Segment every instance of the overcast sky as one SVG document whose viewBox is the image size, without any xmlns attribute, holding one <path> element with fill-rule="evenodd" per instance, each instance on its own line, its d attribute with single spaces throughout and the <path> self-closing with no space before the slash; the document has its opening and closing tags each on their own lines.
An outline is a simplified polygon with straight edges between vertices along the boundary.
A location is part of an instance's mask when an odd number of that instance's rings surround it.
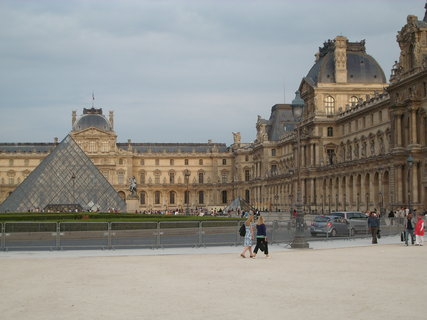
<svg viewBox="0 0 427 320">
<path fill-rule="evenodd" d="M 268 120 L 273 104 L 292 101 L 296 89 L 314 63 L 314 55 L 323 42 L 342 34 L 352 41 L 366 40 L 367 52 L 380 63 L 388 80 L 393 62 L 400 56 L 395 36 L 405 23 L 408 13 L 423 19 L 425 1 L 421 0 L 295 0 L 269 1 L 233 0 L 199 1 L 87 0 L 40 0 L 36 1 L 0 0 L 0 142 L 52 142 L 55 136 L 62 140 L 71 129 L 71 114 L 74 109 L 80 115 L 84 107 L 92 107 L 92 90 L 95 95 L 95 107 L 102 107 L 105 115 L 111 110 L 115 112 L 115 129 L 120 143 L 130 139 L 134 142 L 206 142 L 209 138 L 215 142 L 232 143 L 232 131 L 241 132 L 243 143 L 255 140 L 257 114 Z"/>
</svg>

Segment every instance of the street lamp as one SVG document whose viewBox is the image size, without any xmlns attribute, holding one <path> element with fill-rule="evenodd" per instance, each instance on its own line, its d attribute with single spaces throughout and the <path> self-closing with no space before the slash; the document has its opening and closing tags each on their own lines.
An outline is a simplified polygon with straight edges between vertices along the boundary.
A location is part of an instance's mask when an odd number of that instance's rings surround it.
<svg viewBox="0 0 427 320">
<path fill-rule="evenodd" d="M 274 197 L 276 208 L 276 212 L 278 212 L 278 203 L 279 195 L 277 194 L 275 194 Z"/>
<path fill-rule="evenodd" d="M 335 211 L 338 211 L 338 195 L 336 192 L 336 200 L 335 207 Z"/>
<path fill-rule="evenodd" d="M 322 215 L 324 215 L 324 196 L 322 193 L 321 197 L 322 205 Z"/>
<path fill-rule="evenodd" d="M 343 196 L 344 198 L 344 211 L 346 211 L 346 194 L 345 192 Z"/>
<path fill-rule="evenodd" d="M 189 178 L 191 174 L 189 170 L 187 168 L 184 172 L 184 174 L 186 182 L 186 191 L 184 199 L 186 203 L 186 213 L 188 216 L 189 212 Z"/>
<path fill-rule="evenodd" d="M 71 178 L 72 182 L 73 193 L 72 191 L 73 203 L 76 204 L 75 193 L 75 181 L 76 177 L 73 171 Z"/>
<path fill-rule="evenodd" d="M 367 191 L 366 196 L 366 210 L 368 213 L 369 207 L 369 194 Z"/>
<path fill-rule="evenodd" d="M 300 150 L 301 146 L 301 135 L 300 131 L 301 127 L 300 121 L 301 121 L 304 108 L 304 100 L 300 96 L 300 92 L 297 90 L 295 98 L 292 102 L 292 111 L 294 119 L 297 123 L 296 122 L 297 140 L 297 160 L 296 164 L 297 174 L 297 197 L 295 206 L 297 214 L 296 217 L 296 229 L 295 236 L 291 244 L 291 248 L 308 248 L 309 245 L 305 238 L 305 229 L 304 212 L 302 211 L 301 196 L 301 180 L 300 176 L 301 152 Z"/>
<path fill-rule="evenodd" d="M 413 165 L 414 160 L 411 154 L 410 153 L 407 159 L 408 168 L 407 181 L 408 189 L 407 187 L 408 199 L 408 206 L 409 212 L 412 212 L 411 201 L 411 173 Z"/>
<path fill-rule="evenodd" d="M 357 193 L 357 211 L 360 211 L 360 195 L 361 194 Z"/>
<path fill-rule="evenodd" d="M 331 212 L 331 194 L 328 194 L 328 203 L 329 215 Z"/>
<path fill-rule="evenodd" d="M 380 204 L 380 215 L 383 215 L 384 211 L 383 213 L 384 210 L 383 205 L 383 195 L 381 191 L 378 194 L 380 198 L 379 200 L 380 200 L 379 206 Z"/>
</svg>

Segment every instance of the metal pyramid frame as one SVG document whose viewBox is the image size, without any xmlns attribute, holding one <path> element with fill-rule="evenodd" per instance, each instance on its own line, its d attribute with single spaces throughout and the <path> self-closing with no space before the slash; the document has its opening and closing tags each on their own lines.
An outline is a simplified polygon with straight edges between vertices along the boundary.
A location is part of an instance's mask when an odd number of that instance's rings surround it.
<svg viewBox="0 0 427 320">
<path fill-rule="evenodd" d="M 9 196 L 0 206 L 0 212 L 19 212 L 56 210 L 60 211 L 91 210 L 97 210 L 105 212 L 111 210 L 122 212 L 126 211 L 126 203 L 120 197 L 117 192 L 70 135 L 67 135 L 55 148 L 28 176 Z"/>
</svg>

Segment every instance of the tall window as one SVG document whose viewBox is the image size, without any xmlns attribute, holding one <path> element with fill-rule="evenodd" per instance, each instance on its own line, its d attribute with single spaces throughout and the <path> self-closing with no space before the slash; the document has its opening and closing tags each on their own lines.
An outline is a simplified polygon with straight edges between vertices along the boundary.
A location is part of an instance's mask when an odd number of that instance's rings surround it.
<svg viewBox="0 0 427 320">
<path fill-rule="evenodd" d="M 140 165 L 144 165 L 145 164 L 144 159 L 141 159 L 140 161 Z"/>
<path fill-rule="evenodd" d="M 101 143 L 101 152 L 108 152 L 109 150 L 109 142 L 105 141 Z"/>
<path fill-rule="evenodd" d="M 271 156 L 276 156 L 276 149 L 272 149 L 271 152 Z"/>
<path fill-rule="evenodd" d="M 141 172 L 140 175 L 140 184 L 145 184 L 145 172 Z"/>
<path fill-rule="evenodd" d="M 333 97 L 331 96 L 327 96 L 326 98 L 325 96 L 324 103 L 325 107 L 325 111 L 327 115 L 333 115 L 335 112 L 335 101 Z"/>
<path fill-rule="evenodd" d="M 159 159 L 155 159 L 155 165 L 158 166 L 159 164 Z"/>
<path fill-rule="evenodd" d="M 223 172 L 222 175 L 222 183 L 227 183 L 228 181 L 228 174 L 225 172 Z"/>
<path fill-rule="evenodd" d="M 245 181 L 249 181 L 250 179 L 250 170 L 248 169 L 246 170 L 245 171 Z"/>
<path fill-rule="evenodd" d="M 9 159 L 9 166 L 13 166 L 14 162 L 14 160 L 13 159 Z"/>
<path fill-rule="evenodd" d="M 155 198 L 154 201 L 155 199 L 155 204 L 160 204 L 161 196 L 161 195 L 160 191 L 155 191 L 155 195 L 154 193 Z"/>
<path fill-rule="evenodd" d="M 249 156 L 247 155 L 245 155 L 245 161 L 249 161 Z"/>
<path fill-rule="evenodd" d="M 174 159 L 170 159 L 170 165 L 173 166 L 174 164 Z"/>
<path fill-rule="evenodd" d="M 140 203 L 141 205 L 145 205 L 146 203 L 146 193 L 144 192 L 140 192 Z"/>
<path fill-rule="evenodd" d="M 88 150 L 89 148 L 88 152 L 96 152 L 97 150 L 96 146 L 96 142 L 95 141 L 91 141 L 90 143 L 89 141 Z"/>
<path fill-rule="evenodd" d="M 199 165 L 203 165 L 203 159 L 199 159 Z"/>
<path fill-rule="evenodd" d="M 248 190 L 245 190 L 245 199 L 249 204 L 250 200 L 250 190 L 246 189 Z"/>
<path fill-rule="evenodd" d="M 200 191 L 198 192 L 199 200 L 199 204 L 204 204 L 204 191 Z"/>
<path fill-rule="evenodd" d="M 189 160 L 188 159 L 184 159 L 184 163 L 185 165 L 189 165 Z"/>
<path fill-rule="evenodd" d="M 203 172 L 199 172 L 198 177 L 199 178 L 199 182 L 200 184 L 204 183 L 204 173 Z"/>
<path fill-rule="evenodd" d="M 118 184 L 124 184 L 124 172 L 120 171 L 118 173 Z"/>
<path fill-rule="evenodd" d="M 333 149 L 327 149 L 327 153 L 328 159 L 329 164 L 332 165 L 334 163 L 335 157 L 335 150 Z"/>
<path fill-rule="evenodd" d="M 169 183 L 171 184 L 174 184 L 175 182 L 175 174 L 174 172 L 170 172 L 169 175 L 169 181 L 170 179 Z"/>
<path fill-rule="evenodd" d="M 227 164 L 227 159 L 222 159 L 222 164 L 225 165 Z"/>
<path fill-rule="evenodd" d="M 332 137 L 333 135 L 333 127 L 328 127 L 327 130 L 327 135 L 328 137 Z"/>
<path fill-rule="evenodd" d="M 171 204 L 175 204 L 175 192 L 173 191 L 172 190 L 169 194 L 169 203 Z"/>
<path fill-rule="evenodd" d="M 160 184 L 160 174 L 159 172 L 155 172 L 154 175 L 155 184 Z"/>
<path fill-rule="evenodd" d="M 222 203 L 226 203 L 228 202 L 227 199 L 227 191 L 225 190 L 223 191 L 222 192 Z"/>
<path fill-rule="evenodd" d="M 272 165 L 271 166 L 271 174 L 273 175 L 277 174 L 277 166 L 278 165 L 274 164 Z"/>
</svg>

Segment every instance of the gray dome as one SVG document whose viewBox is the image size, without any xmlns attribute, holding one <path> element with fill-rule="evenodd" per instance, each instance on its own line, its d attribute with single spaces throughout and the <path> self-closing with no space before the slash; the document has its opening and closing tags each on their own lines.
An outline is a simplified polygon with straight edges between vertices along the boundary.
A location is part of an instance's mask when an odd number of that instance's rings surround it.
<svg viewBox="0 0 427 320">
<path fill-rule="evenodd" d="M 101 114 L 84 114 L 74 123 L 73 127 L 73 131 L 78 131 L 86 129 L 92 127 L 105 131 L 112 131 L 112 127 L 109 121 Z"/>
<path fill-rule="evenodd" d="M 363 47 L 359 44 L 360 50 L 351 50 L 347 49 L 347 83 L 386 83 L 385 75 L 381 67 L 373 57 L 367 54 L 364 49 L 364 42 Z M 323 83 L 335 83 L 335 71 L 334 52 L 332 46 L 321 49 L 321 53 L 319 59 L 310 70 L 306 77 L 314 83 L 312 84 Z"/>
</svg>

